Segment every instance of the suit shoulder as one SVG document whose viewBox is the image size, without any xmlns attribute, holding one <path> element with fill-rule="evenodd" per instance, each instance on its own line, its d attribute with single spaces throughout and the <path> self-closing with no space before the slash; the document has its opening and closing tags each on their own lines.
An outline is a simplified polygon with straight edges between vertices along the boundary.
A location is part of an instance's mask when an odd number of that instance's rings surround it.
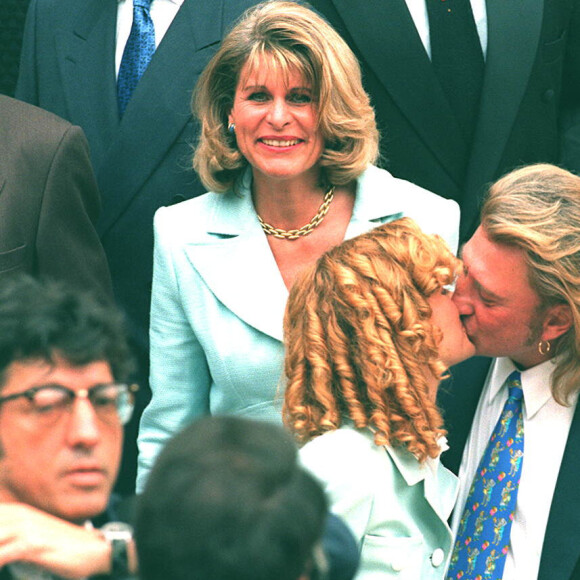
<svg viewBox="0 0 580 580">
<path fill-rule="evenodd" d="M 372 432 L 368 430 L 360 430 L 353 427 L 344 426 L 336 430 L 324 434 L 308 442 L 300 451 L 301 462 L 310 470 L 322 479 L 327 481 L 333 479 L 338 475 L 342 478 L 348 478 L 349 472 L 354 479 L 364 478 L 372 473 L 377 462 L 377 457 L 384 453 L 384 448 L 375 444 Z"/>
<path fill-rule="evenodd" d="M 92 11 L 98 12 L 103 10 L 106 3 L 101 0 L 30 0 L 28 10 L 29 15 L 36 15 L 35 24 L 41 26 L 47 30 L 52 27 L 56 21 L 62 26 L 73 28 L 79 21 L 79 16 L 83 16 L 83 19 L 89 18 L 93 16 Z"/>
<path fill-rule="evenodd" d="M 30 104 L 0 94 L 0 130 L 10 134 L 10 140 L 14 140 L 17 136 L 35 141 L 40 139 L 61 137 L 74 126 L 69 122 L 52 113 Z M 80 128 L 75 128 L 80 132 Z"/>
<path fill-rule="evenodd" d="M 218 207 L 224 203 L 224 197 L 231 194 L 220 194 L 213 192 L 208 192 L 201 195 L 170 206 L 164 206 L 159 208 L 155 214 L 154 221 L 156 230 L 166 232 L 173 232 L 177 234 L 188 231 L 190 235 L 196 232 L 204 231 L 209 220 Z"/>
<path fill-rule="evenodd" d="M 10 167 L 13 172 L 21 163 L 27 163 L 37 172 L 44 171 L 51 166 L 59 151 L 63 152 L 60 157 L 62 168 L 67 164 L 71 167 L 79 163 L 84 167 L 89 167 L 89 150 L 87 141 L 82 129 L 55 115 L 39 108 L 13 99 L 0 98 L 0 140 L 3 144 L 0 159 L 0 164 L 4 167 Z"/>
<path fill-rule="evenodd" d="M 453 200 L 445 198 L 409 181 L 394 176 L 387 170 L 371 165 L 365 171 L 360 178 L 361 187 L 387 192 L 393 195 L 400 195 L 411 204 L 419 203 L 437 207 L 446 207 L 448 211 L 456 207 L 459 212 L 458 203 Z"/>
</svg>

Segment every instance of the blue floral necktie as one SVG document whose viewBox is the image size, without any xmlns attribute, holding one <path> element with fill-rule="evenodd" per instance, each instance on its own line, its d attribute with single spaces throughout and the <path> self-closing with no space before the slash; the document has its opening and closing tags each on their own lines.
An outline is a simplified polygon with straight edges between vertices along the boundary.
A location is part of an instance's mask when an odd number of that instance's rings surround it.
<svg viewBox="0 0 580 580">
<path fill-rule="evenodd" d="M 117 86 L 118 95 L 119 115 L 123 115 L 134 90 L 147 67 L 155 51 L 155 34 L 153 22 L 150 15 L 150 7 L 153 0 L 133 0 L 133 22 L 129 38 L 124 50 L 119 71 Z"/>
<path fill-rule="evenodd" d="M 522 407 L 522 399 L 523 395 L 519 372 L 515 371 L 506 379 L 509 395 L 477 470 L 464 509 L 452 555 L 447 580 L 501 580 L 509 545 L 511 527 L 514 516 L 524 450 L 524 437 Z"/>
</svg>

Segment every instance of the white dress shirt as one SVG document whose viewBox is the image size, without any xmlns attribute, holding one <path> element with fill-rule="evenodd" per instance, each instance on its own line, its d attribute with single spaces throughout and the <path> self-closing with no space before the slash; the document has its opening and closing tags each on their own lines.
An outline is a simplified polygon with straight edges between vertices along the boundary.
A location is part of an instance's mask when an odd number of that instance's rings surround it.
<svg viewBox="0 0 580 580">
<path fill-rule="evenodd" d="M 406 0 L 407 5 L 423 44 L 429 57 L 431 56 L 430 37 L 426 4 L 426 0 Z M 487 51 L 487 18 L 485 0 L 471 0 L 472 11 L 482 48 L 484 59 Z"/>
<path fill-rule="evenodd" d="M 153 0 L 150 11 L 155 31 L 155 45 L 158 47 L 169 27 L 184 1 L 185 0 Z M 124 49 L 129 37 L 133 20 L 133 0 L 118 0 L 115 62 L 116 64 L 116 73 L 118 77 L 119 70 Z"/>
<path fill-rule="evenodd" d="M 554 365 L 552 360 L 521 372 L 521 378 L 524 402 L 523 412 L 524 424 L 524 456 L 515 515 L 511 530 L 509 550 L 506 559 L 503 580 L 533 580 L 538 574 L 544 536 L 557 479 L 577 400 L 577 394 L 571 401 L 571 406 L 567 407 L 558 404 L 552 397 L 549 384 Z M 458 499 L 452 522 L 452 531 L 456 534 L 474 475 L 507 398 L 507 389 L 503 384 L 510 373 L 516 369 L 512 361 L 506 358 L 498 358 L 492 365 L 476 411 L 471 431 L 463 455 L 459 474 L 460 484 Z"/>
</svg>

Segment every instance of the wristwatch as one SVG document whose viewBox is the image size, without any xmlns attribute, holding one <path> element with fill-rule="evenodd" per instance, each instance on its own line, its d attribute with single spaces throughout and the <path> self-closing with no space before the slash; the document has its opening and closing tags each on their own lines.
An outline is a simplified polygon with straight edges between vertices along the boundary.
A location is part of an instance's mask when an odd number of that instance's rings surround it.
<svg viewBox="0 0 580 580">
<path fill-rule="evenodd" d="M 129 568 L 128 549 L 128 544 L 133 540 L 133 528 L 129 524 L 122 522 L 109 522 L 100 528 L 99 531 L 102 535 L 111 545 L 111 567 L 110 578 L 114 580 L 119 580 L 128 578 L 132 575 Z"/>
</svg>

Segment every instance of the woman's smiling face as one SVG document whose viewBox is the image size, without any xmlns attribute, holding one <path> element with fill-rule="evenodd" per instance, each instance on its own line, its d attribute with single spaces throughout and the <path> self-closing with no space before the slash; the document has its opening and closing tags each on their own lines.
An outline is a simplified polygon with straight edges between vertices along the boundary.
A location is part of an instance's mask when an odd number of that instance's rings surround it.
<svg viewBox="0 0 580 580">
<path fill-rule="evenodd" d="M 312 172 L 318 177 L 318 164 L 324 148 L 324 141 L 318 127 L 318 115 L 316 98 L 309 83 L 295 70 L 286 74 L 278 69 L 270 60 L 262 58 L 252 67 L 245 65 L 241 72 L 228 122 L 235 123 L 235 133 L 238 147 L 253 169 L 255 178 L 263 177 L 274 180 L 290 180 Z"/>
</svg>

